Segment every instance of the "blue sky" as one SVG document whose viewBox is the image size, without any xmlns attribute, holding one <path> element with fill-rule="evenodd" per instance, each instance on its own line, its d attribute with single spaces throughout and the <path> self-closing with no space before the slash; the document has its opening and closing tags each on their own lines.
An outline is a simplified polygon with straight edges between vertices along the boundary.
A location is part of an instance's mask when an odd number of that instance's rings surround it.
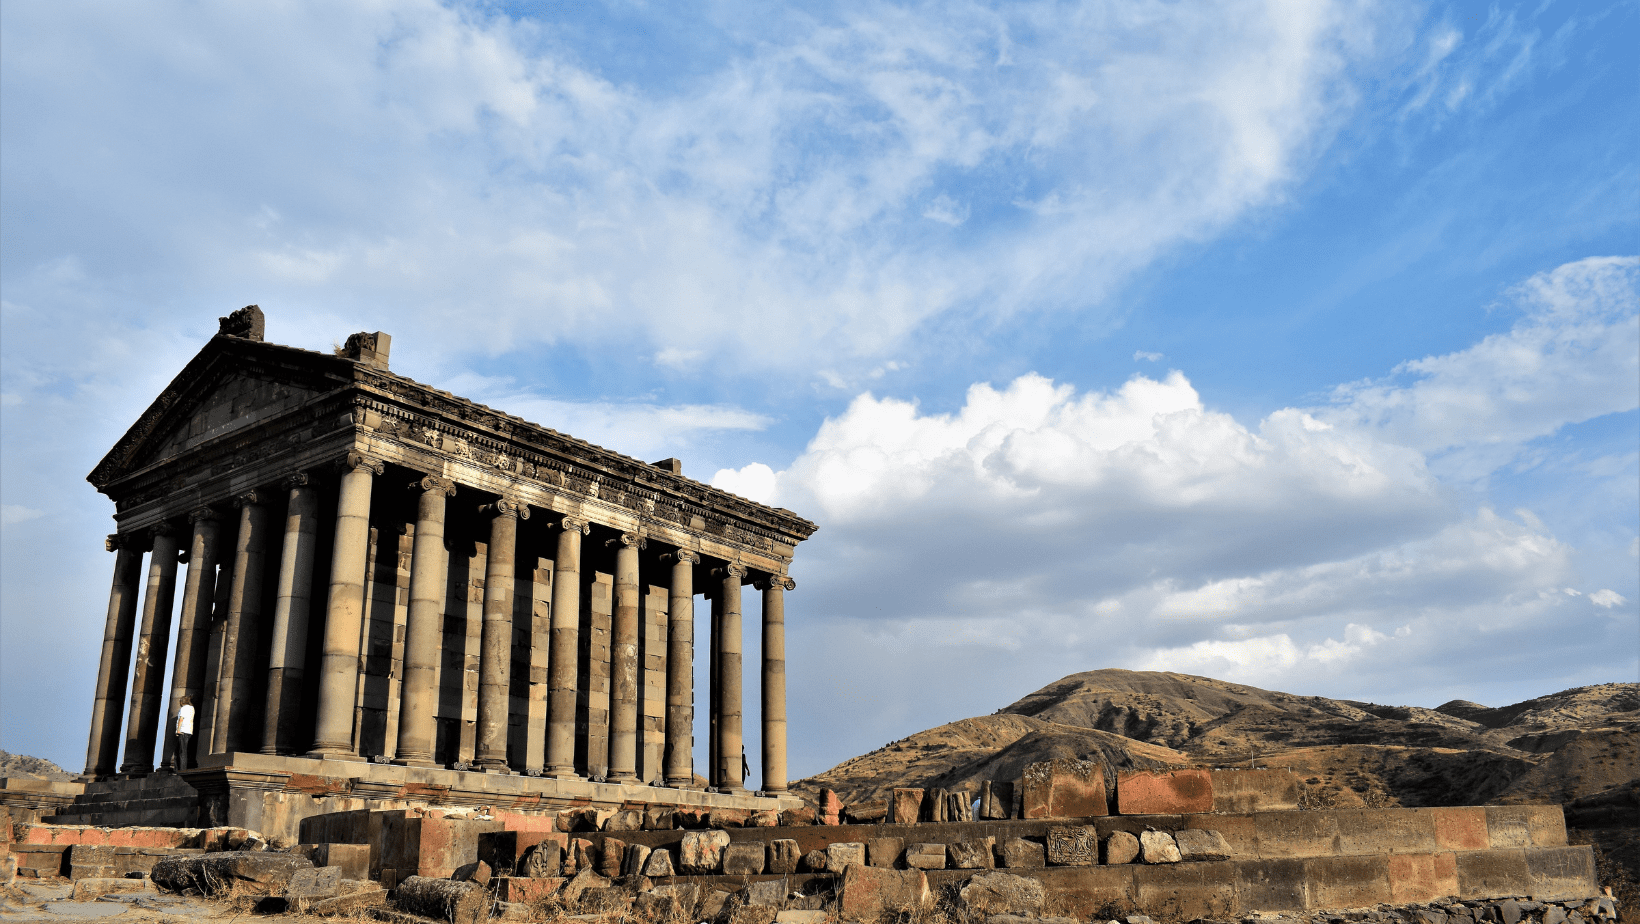
<svg viewBox="0 0 1640 924">
<path fill-rule="evenodd" d="M 993 710 L 1069 672 L 1105 667 L 1180 670 L 1301 693 L 1430 706 L 1458 697 L 1499 705 L 1582 683 L 1640 679 L 1640 352 L 1636 72 L 1640 12 L 1634 3 L 844 4 L 470 4 L 409 1 L 277 5 L 9 3 L 0 8 L 0 500 L 0 746 L 79 768 L 111 562 L 100 546 L 113 509 L 82 478 L 232 308 L 255 301 L 267 311 L 269 340 L 322 349 L 360 329 L 392 332 L 395 370 L 641 458 L 683 457 L 686 474 L 799 512 L 822 525 L 792 566 L 792 770 L 805 775 L 924 727 Z"/>
</svg>

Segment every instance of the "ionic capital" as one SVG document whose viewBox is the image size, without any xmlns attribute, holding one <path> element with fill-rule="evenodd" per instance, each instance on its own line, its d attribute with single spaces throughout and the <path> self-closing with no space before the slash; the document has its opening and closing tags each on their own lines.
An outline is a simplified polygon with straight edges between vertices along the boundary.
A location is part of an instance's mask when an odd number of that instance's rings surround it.
<svg viewBox="0 0 1640 924">
<path fill-rule="evenodd" d="M 494 516 L 528 520 L 530 514 L 529 507 L 521 503 L 503 498 L 491 503 L 479 506 L 480 512 Z"/>
<path fill-rule="evenodd" d="M 362 453 L 354 452 L 348 452 L 337 464 L 345 471 L 350 472 L 360 470 L 364 470 L 373 475 L 379 476 L 383 474 L 385 467 L 384 463 Z"/>
<path fill-rule="evenodd" d="M 786 575 L 766 575 L 754 581 L 754 587 L 759 590 L 766 591 L 776 586 L 788 591 L 795 590 L 796 584 L 795 580 Z"/>
<path fill-rule="evenodd" d="M 248 506 L 259 505 L 265 503 L 267 499 L 262 493 L 256 490 L 252 490 L 237 495 L 232 499 L 235 507 L 241 509 Z"/>
<path fill-rule="evenodd" d="M 663 561 L 668 561 L 676 563 L 698 564 L 700 561 L 700 555 L 693 551 L 685 549 L 679 549 L 673 552 L 667 553 L 661 556 Z"/>
<path fill-rule="evenodd" d="M 454 496 L 456 492 L 456 486 L 452 480 L 432 475 L 427 475 L 409 485 L 410 490 L 419 490 L 425 493 L 441 493 L 446 497 Z"/>
<path fill-rule="evenodd" d="M 162 521 L 149 529 L 149 536 L 151 541 L 163 538 L 171 538 L 177 536 L 179 531 L 175 524 L 168 521 Z"/>
<path fill-rule="evenodd" d="M 640 550 L 646 548 L 646 539 L 641 535 L 636 533 L 622 532 L 619 536 L 606 542 L 607 546 L 612 548 L 616 547 L 631 548 L 635 547 Z"/>
<path fill-rule="evenodd" d="M 746 568 L 743 564 L 737 563 L 728 563 L 723 566 L 713 569 L 711 573 L 714 577 L 739 579 L 745 576 L 747 572 Z"/>
<path fill-rule="evenodd" d="M 218 516 L 217 512 L 214 508 L 207 506 L 201 506 L 191 511 L 188 515 L 189 523 L 197 524 L 208 522 L 214 522 L 218 520 Z"/>
<path fill-rule="evenodd" d="M 306 487 L 319 487 L 319 479 L 316 474 L 307 472 L 298 472 L 290 475 L 281 480 L 280 484 L 286 491 Z"/>
<path fill-rule="evenodd" d="M 587 520 L 580 518 L 566 516 L 562 518 L 560 526 L 567 532 L 574 531 L 580 532 L 583 536 L 590 533 L 590 524 Z"/>
</svg>

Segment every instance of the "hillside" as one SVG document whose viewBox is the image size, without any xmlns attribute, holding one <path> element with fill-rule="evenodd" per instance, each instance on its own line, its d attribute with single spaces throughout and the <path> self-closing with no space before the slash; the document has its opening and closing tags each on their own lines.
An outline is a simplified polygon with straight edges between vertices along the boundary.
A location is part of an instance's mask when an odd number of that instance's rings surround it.
<svg viewBox="0 0 1640 924">
<path fill-rule="evenodd" d="M 1498 708 L 1458 700 L 1432 709 L 1301 696 L 1184 674 L 1106 669 L 1070 675 L 993 714 L 932 728 L 838 765 L 799 784 L 799 790 L 835 789 L 848 801 L 883 798 L 895 785 L 957 787 L 987 779 L 1013 779 L 1027 763 L 1059 757 L 1095 757 L 1112 770 L 1133 767 L 1249 765 L 1289 767 L 1302 774 L 1310 805 L 1430 806 L 1503 802 L 1566 802 L 1596 795 L 1640 778 L 1640 683 L 1614 683 L 1578 688 Z"/>
<path fill-rule="evenodd" d="M 49 760 L 23 755 L 16 755 L 0 750 L 0 777 L 36 779 L 62 782 L 72 780 L 74 776 Z"/>
</svg>

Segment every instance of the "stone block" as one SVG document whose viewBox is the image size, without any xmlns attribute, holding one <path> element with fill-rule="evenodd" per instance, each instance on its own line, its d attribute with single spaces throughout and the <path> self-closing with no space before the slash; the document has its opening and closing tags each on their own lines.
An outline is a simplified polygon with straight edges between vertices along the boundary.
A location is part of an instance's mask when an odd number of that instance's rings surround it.
<svg viewBox="0 0 1640 924">
<path fill-rule="evenodd" d="M 1141 860 L 1147 864 L 1168 864 L 1180 862 L 1181 857 L 1179 849 L 1172 835 L 1165 831 L 1146 830 L 1139 835 Z"/>
<path fill-rule="evenodd" d="M 549 878 L 562 875 L 563 857 L 562 847 L 554 840 L 543 840 L 532 847 L 524 854 L 522 862 L 517 864 L 515 868 L 518 875 L 531 878 Z"/>
<path fill-rule="evenodd" d="M 989 837 L 967 839 L 953 842 L 947 845 L 948 860 L 951 867 L 959 869 L 991 869 L 995 867 L 995 837 Z"/>
<path fill-rule="evenodd" d="M 369 881 L 370 845 L 350 843 L 317 844 L 312 859 L 316 866 L 339 869 L 343 879 L 358 881 Z"/>
<path fill-rule="evenodd" d="M 866 842 L 868 863 L 872 866 L 882 868 L 894 868 L 900 865 L 900 861 L 904 853 L 905 843 L 902 838 L 894 837 L 869 838 Z"/>
<path fill-rule="evenodd" d="M 1455 856 L 1448 852 L 1420 854 L 1393 854 L 1388 857 L 1388 874 L 1392 902 L 1405 904 L 1428 902 L 1441 898 L 1457 896 L 1459 890 L 1456 872 Z"/>
<path fill-rule="evenodd" d="M 634 843 L 628 845 L 622 862 L 622 875 L 628 877 L 643 875 L 643 871 L 652 852 L 652 848 L 644 844 Z"/>
<path fill-rule="evenodd" d="M 1122 871 L 1131 873 L 1136 901 L 1140 908 L 1168 920 L 1206 919 L 1216 921 L 1232 921 L 1237 905 L 1233 864 L 1192 864 L 1187 866 L 1173 865 L 1120 867 Z"/>
<path fill-rule="evenodd" d="M 1486 806 L 1485 811 L 1489 845 L 1493 848 L 1532 847 L 1564 847 L 1567 843 L 1563 809 L 1557 805 L 1512 805 L 1508 806 Z"/>
<path fill-rule="evenodd" d="M 960 899 L 969 911 L 984 914 L 999 914 L 1036 916 L 1042 911 L 1045 893 L 1042 883 L 1034 879 L 998 872 L 976 874 L 959 892 Z"/>
<path fill-rule="evenodd" d="M 1046 857 L 1049 864 L 1057 866 L 1088 866 L 1097 865 L 1099 840 L 1096 827 L 1091 826 L 1066 826 L 1049 828 L 1046 840 Z"/>
<path fill-rule="evenodd" d="M 1028 765 L 1021 779 L 1022 818 L 1061 818 L 1103 816 L 1108 814 L 1104 771 L 1102 765 L 1089 761 L 1060 759 Z"/>
<path fill-rule="evenodd" d="M 766 847 L 761 841 L 748 843 L 732 843 L 726 847 L 723 853 L 723 874 L 733 876 L 762 875 L 766 864 Z"/>
<path fill-rule="evenodd" d="M 1599 894 L 1592 850 L 1589 846 L 1569 846 L 1526 849 L 1525 858 L 1530 886 L 1524 893 L 1539 901 L 1565 901 L 1586 898 Z"/>
<path fill-rule="evenodd" d="M 1214 804 L 1213 780 L 1210 770 L 1173 770 L 1169 771 L 1124 771 L 1117 774 L 1117 812 L 1123 815 L 1202 813 L 1212 811 Z"/>
<path fill-rule="evenodd" d="M 1212 791 L 1212 811 L 1216 813 L 1246 813 L 1299 810 L 1300 782 L 1297 774 L 1288 769 L 1231 769 L 1210 771 Z"/>
<path fill-rule="evenodd" d="M 1242 908 L 1274 912 L 1300 912 L 1310 907 L 1308 882 L 1304 859 L 1274 859 L 1270 860 L 1242 861 L 1235 863 L 1235 890 Z"/>
<path fill-rule="evenodd" d="M 676 810 L 655 806 L 650 806 L 644 812 L 644 830 L 674 830 L 677 826 Z"/>
<path fill-rule="evenodd" d="M 889 802 L 882 800 L 857 803 L 847 806 L 844 812 L 844 816 L 849 824 L 881 824 L 886 820 L 889 808 Z"/>
<path fill-rule="evenodd" d="M 1440 849 L 1436 839 L 1434 815 L 1430 810 L 1394 809 L 1370 809 L 1339 812 L 1338 852 L 1342 855 L 1375 855 L 1396 852 L 1416 853 L 1433 852 Z"/>
<path fill-rule="evenodd" d="M 721 868 L 724 849 L 730 844 L 730 837 L 726 832 L 715 830 L 685 832 L 680 847 L 679 865 L 686 874 L 711 874 Z"/>
<path fill-rule="evenodd" d="M 104 845 L 93 845 L 77 844 L 67 847 L 66 854 L 69 866 L 69 877 L 76 881 L 84 879 L 118 878 L 120 874 L 116 871 L 115 848 Z"/>
<path fill-rule="evenodd" d="M 1004 820 L 1010 817 L 1015 796 L 1015 787 L 1012 781 L 986 781 L 982 784 L 980 796 L 979 820 Z"/>
<path fill-rule="evenodd" d="M 947 797 L 948 805 L 946 816 L 948 822 L 964 823 L 973 821 L 973 800 L 970 792 L 966 788 L 948 792 Z"/>
<path fill-rule="evenodd" d="M 1231 847 L 1217 831 L 1204 829 L 1184 829 L 1173 832 L 1173 837 L 1178 849 L 1181 861 L 1189 862 L 1229 860 L 1232 855 Z"/>
<path fill-rule="evenodd" d="M 671 857 L 671 851 L 665 848 L 657 848 L 649 852 L 639 871 L 640 876 L 652 878 L 669 877 L 676 875 L 675 869 Z"/>
<path fill-rule="evenodd" d="M 1340 840 L 1338 814 L 1331 812 L 1286 812 L 1282 813 L 1264 813 L 1253 816 L 1259 857 L 1266 859 L 1298 858 L 1335 855 L 1339 852 Z"/>
<path fill-rule="evenodd" d="M 747 904 L 732 910 L 725 924 L 774 924 L 777 910 L 772 907 Z"/>
<path fill-rule="evenodd" d="M 1130 863 L 1139 857 L 1140 843 L 1138 837 L 1128 831 L 1115 831 L 1104 840 L 1103 862 L 1108 865 L 1118 865 Z"/>
<path fill-rule="evenodd" d="M 785 880 L 766 880 L 749 884 L 746 891 L 746 903 L 750 905 L 778 909 L 783 907 L 787 896 Z"/>
<path fill-rule="evenodd" d="M 721 829 L 732 829 L 745 827 L 751 813 L 747 811 L 732 809 L 715 809 L 708 813 L 707 827 Z"/>
<path fill-rule="evenodd" d="M 527 904 L 535 904 L 552 896 L 563 886 L 566 880 L 561 877 L 512 877 L 497 880 L 497 898 L 502 901 Z"/>
<path fill-rule="evenodd" d="M 97 900 L 102 895 L 132 893 L 151 893 L 157 891 L 149 880 L 108 877 L 104 878 L 85 878 L 74 881 L 70 899 L 79 902 L 88 902 Z"/>
<path fill-rule="evenodd" d="M 905 853 L 905 862 L 908 868 L 927 870 L 938 870 L 946 868 L 947 854 L 946 845 L 942 843 L 916 843 L 908 846 Z"/>
<path fill-rule="evenodd" d="M 843 874 L 849 866 L 864 866 L 866 862 L 865 844 L 861 842 L 839 842 L 830 844 L 825 848 L 826 856 L 826 871 L 836 874 Z"/>
<path fill-rule="evenodd" d="M 1001 863 L 1004 868 L 1019 869 L 1043 868 L 1046 864 L 1045 844 L 1017 837 L 1003 839 L 999 852 Z"/>
<path fill-rule="evenodd" d="M 797 841 L 790 839 L 774 839 L 769 842 L 768 872 L 776 874 L 789 874 L 797 872 L 799 863 L 801 859 L 801 852 Z"/>
<path fill-rule="evenodd" d="M 1353 857 L 1323 857 L 1306 860 L 1305 867 L 1312 909 L 1351 908 L 1367 907 L 1392 900 L 1387 856 Z"/>
<path fill-rule="evenodd" d="M 1485 807 L 1440 807 L 1426 810 L 1432 817 L 1437 847 L 1443 850 L 1458 851 L 1486 850 L 1489 844 Z"/>
<path fill-rule="evenodd" d="M 816 824 L 816 814 L 814 809 L 805 806 L 783 810 L 780 814 L 780 826 L 808 826 Z"/>
<path fill-rule="evenodd" d="M 634 831 L 643 830 L 645 817 L 643 811 L 633 810 L 621 810 L 616 812 L 604 821 L 602 831 Z"/>
<path fill-rule="evenodd" d="M 922 788 L 895 788 L 890 803 L 889 822 L 896 824 L 913 824 L 919 822 L 924 794 Z"/>
<path fill-rule="evenodd" d="M 622 873 L 622 867 L 625 857 L 627 843 L 623 840 L 611 837 L 604 837 L 599 851 L 596 869 L 599 874 L 609 879 L 618 878 Z"/>
<path fill-rule="evenodd" d="M 906 913 L 917 912 L 930 905 L 932 900 L 926 876 L 921 869 L 887 870 L 856 864 L 849 866 L 843 875 L 837 910 L 842 919 L 856 921 L 873 921 L 886 913 Z"/>
<path fill-rule="evenodd" d="M 779 912 L 776 916 L 776 924 L 827 924 L 830 916 L 825 910 L 810 910 L 790 909 Z"/>
<path fill-rule="evenodd" d="M 820 794 L 817 812 L 817 823 L 824 825 L 837 825 L 841 824 L 842 801 L 835 791 L 828 789 L 823 789 Z"/>
<path fill-rule="evenodd" d="M 700 904 L 699 911 L 699 918 L 704 921 L 713 921 L 719 918 L 730 905 L 735 896 L 732 892 L 721 890 L 711 890 L 706 893 Z"/>
<path fill-rule="evenodd" d="M 609 880 L 590 869 L 584 869 L 568 880 L 562 887 L 559 893 L 561 900 L 567 905 L 577 902 L 588 892 L 606 889 L 610 886 Z"/>
<path fill-rule="evenodd" d="M 1480 899 L 1514 895 L 1531 894 L 1530 872 L 1527 865 L 1525 848 L 1461 852 L 1455 853 L 1459 888 L 1458 897 L 1462 899 Z"/>
<path fill-rule="evenodd" d="M 291 877 L 285 888 L 284 893 L 288 906 L 298 912 L 305 912 L 311 904 L 341 895 L 343 877 L 338 867 L 299 869 Z"/>
<path fill-rule="evenodd" d="M 827 871 L 828 855 L 825 850 L 817 849 L 808 852 L 803 857 L 800 864 L 800 869 L 807 872 L 822 873 Z"/>
<path fill-rule="evenodd" d="M 947 791 L 941 788 L 930 788 L 924 790 L 923 803 L 920 810 L 920 820 L 929 823 L 944 823 L 948 821 L 949 801 Z"/>
<path fill-rule="evenodd" d="M 556 820 L 557 829 L 561 832 L 569 833 L 599 831 L 600 820 L 598 811 L 590 807 L 584 807 L 565 810 L 558 814 Z"/>
<path fill-rule="evenodd" d="M 745 827 L 778 827 L 780 823 L 780 812 L 773 810 L 752 812 L 746 823 Z"/>
<path fill-rule="evenodd" d="M 334 897 L 313 902 L 307 908 L 308 913 L 316 916 L 327 917 L 356 916 L 372 907 L 385 903 L 388 892 L 372 882 L 354 882 L 359 888 L 349 891 L 345 887 L 350 881 L 345 879 L 343 893 Z"/>
</svg>

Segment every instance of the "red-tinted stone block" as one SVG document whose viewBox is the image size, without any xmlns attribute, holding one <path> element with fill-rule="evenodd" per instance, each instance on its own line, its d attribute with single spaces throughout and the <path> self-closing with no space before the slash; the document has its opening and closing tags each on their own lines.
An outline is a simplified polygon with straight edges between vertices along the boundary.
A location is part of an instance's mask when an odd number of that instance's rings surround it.
<svg viewBox="0 0 1640 924">
<path fill-rule="evenodd" d="M 1155 814 L 1182 814 L 1210 812 L 1213 808 L 1213 785 L 1210 770 L 1176 770 L 1172 771 L 1135 771 L 1119 773 L 1117 781 L 1117 812 L 1124 815 Z"/>
<path fill-rule="evenodd" d="M 501 901 L 530 904 L 546 899 L 559 890 L 567 880 L 561 877 L 527 878 L 516 877 L 498 880 L 500 884 L 497 893 Z"/>
<path fill-rule="evenodd" d="M 529 815 L 510 813 L 501 813 L 497 820 L 501 821 L 504 830 L 523 832 L 556 832 L 556 817 L 552 815 Z"/>
<path fill-rule="evenodd" d="M 1489 843 L 1486 809 L 1482 807 L 1441 807 L 1428 810 L 1434 815 L 1435 836 L 1438 846 L 1444 850 L 1467 851 L 1488 849 Z"/>
<path fill-rule="evenodd" d="M 1459 894 L 1455 855 L 1447 852 L 1434 854 L 1406 854 L 1389 856 L 1388 874 L 1392 899 L 1395 903 L 1419 903 Z"/>
<path fill-rule="evenodd" d="M 1068 818 L 1108 815 L 1104 771 L 1102 765 L 1087 761 L 1060 759 L 1028 765 L 1022 777 L 1022 818 Z"/>
</svg>

